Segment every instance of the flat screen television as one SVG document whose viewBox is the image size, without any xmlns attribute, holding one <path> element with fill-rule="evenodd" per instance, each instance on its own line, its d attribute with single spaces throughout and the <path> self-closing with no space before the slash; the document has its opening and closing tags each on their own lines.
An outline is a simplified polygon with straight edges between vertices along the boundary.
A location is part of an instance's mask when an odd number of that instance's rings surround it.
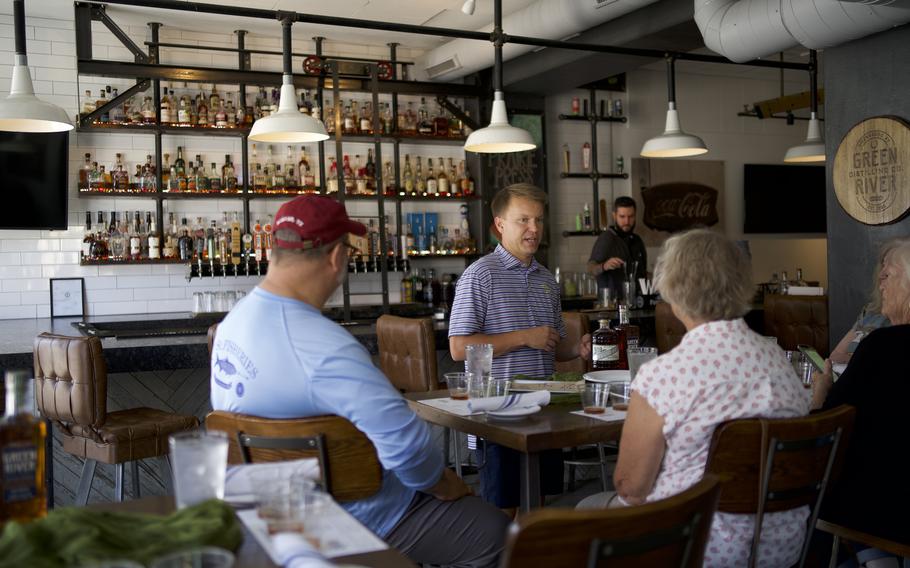
<svg viewBox="0 0 910 568">
<path fill-rule="evenodd" d="M 744 233 L 762 234 L 779 233 L 826 233 L 826 179 L 824 166 L 812 166 L 744 164 Z"/>
<path fill-rule="evenodd" d="M 2 182 L 2 206 L 0 210 L 0 229 L 66 229 L 68 224 L 68 133 L 26 133 L 0 132 L 0 178 Z"/>
</svg>

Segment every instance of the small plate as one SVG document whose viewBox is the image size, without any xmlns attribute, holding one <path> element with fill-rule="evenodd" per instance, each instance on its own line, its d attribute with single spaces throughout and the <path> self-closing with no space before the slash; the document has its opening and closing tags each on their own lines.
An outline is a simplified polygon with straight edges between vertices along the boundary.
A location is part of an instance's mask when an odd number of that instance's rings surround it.
<svg viewBox="0 0 910 568">
<path fill-rule="evenodd" d="M 589 382 L 601 383 L 620 382 L 629 382 L 631 379 L 631 374 L 629 370 L 608 370 L 604 371 L 596 371 L 583 374 L 585 380 Z"/>
<path fill-rule="evenodd" d="M 487 416 L 502 420 L 518 420 L 541 411 L 541 406 L 536 406 L 524 407 L 517 407 L 486 412 Z"/>
</svg>

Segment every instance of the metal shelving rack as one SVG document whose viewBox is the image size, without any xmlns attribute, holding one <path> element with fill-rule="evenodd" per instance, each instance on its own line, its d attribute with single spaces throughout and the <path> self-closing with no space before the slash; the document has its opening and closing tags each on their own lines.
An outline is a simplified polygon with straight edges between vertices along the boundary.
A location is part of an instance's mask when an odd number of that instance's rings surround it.
<svg viewBox="0 0 910 568">
<path fill-rule="evenodd" d="M 79 197 L 130 197 L 156 200 L 156 219 L 163 223 L 164 201 L 168 199 L 240 199 L 242 203 L 243 230 L 248 233 L 250 225 L 250 200 L 294 198 L 295 194 L 264 194 L 251 192 L 248 150 L 249 128 L 185 127 L 160 124 L 160 86 L 161 80 L 239 85 L 239 105 L 246 108 L 246 85 L 275 86 L 281 85 L 281 73 L 251 70 L 251 53 L 280 53 L 246 49 L 246 30 L 236 30 L 237 48 L 198 46 L 159 42 L 160 23 L 148 23 L 151 38 L 144 53 L 106 13 L 104 6 L 76 2 L 76 18 L 77 74 L 135 78 L 136 83 L 102 107 L 79 118 L 78 132 L 128 132 L 154 134 L 158 192 L 79 191 Z M 327 79 L 331 78 L 331 89 L 334 95 L 335 152 L 338 163 L 342 161 L 344 142 L 372 143 L 378 170 L 382 170 L 382 143 L 393 143 L 393 164 L 396 187 L 401 187 L 400 144 L 463 145 L 463 138 L 438 138 L 398 135 L 396 117 L 392 135 L 381 134 L 378 109 L 379 93 L 391 93 L 393 117 L 397 116 L 399 94 L 435 95 L 440 103 L 472 128 L 479 126 L 448 100 L 449 96 L 477 99 L 482 93 L 474 85 L 398 81 L 398 68 L 412 63 L 397 60 L 397 44 L 389 44 L 390 59 L 386 62 L 354 58 L 330 58 L 323 55 L 323 37 L 315 37 L 315 54 L 291 54 L 321 62 L 321 71 L 314 75 L 295 75 L 295 88 L 315 90 L 317 101 L 325 114 L 324 95 Z M 242 180 L 236 193 L 179 193 L 162 191 L 162 137 L 170 135 L 241 137 Z M 376 201 L 378 206 L 380 250 L 388 250 L 385 227 L 385 200 L 395 202 L 396 227 L 403 228 L 401 206 L 403 202 L 481 203 L 482 181 L 478 179 L 478 195 L 457 197 L 386 196 L 378 182 L 376 196 L 347 195 L 343 190 L 331 195 L 339 200 Z M 340 94 L 341 90 L 371 93 L 374 112 L 373 136 L 342 135 Z M 93 121 L 106 111 L 151 87 L 157 123 L 149 125 L 99 125 Z M 239 69 L 202 68 L 159 64 L 161 47 L 237 52 Z M 104 61 L 92 58 L 91 21 L 100 21 L 134 54 L 135 62 Z M 188 277 L 264 274 L 268 264 L 247 261 L 241 273 L 230 264 L 218 269 L 210 263 L 188 263 Z M 317 142 L 320 167 L 319 191 L 324 195 L 326 190 L 326 142 Z M 381 262 L 379 271 L 382 275 L 383 312 L 389 311 L 388 262 Z M 360 62 L 369 72 L 369 78 L 341 74 L 345 62 Z M 347 279 L 343 285 L 345 319 L 350 319 L 350 290 Z M 443 258 L 473 258 L 477 255 L 440 254 L 410 257 L 418 259 Z M 128 265 L 137 261 L 85 261 L 89 264 Z M 465 156 L 471 170 L 479 173 L 479 157 Z M 391 67 L 391 78 L 380 78 L 380 64 Z M 477 249 L 483 250 L 485 234 L 476 229 Z M 338 188 L 344 188 L 343 170 L 338 168 Z M 396 271 L 402 263 L 396 261 L 392 266 Z M 174 262 L 164 259 L 155 263 Z"/>
<path fill-rule="evenodd" d="M 562 114 L 558 115 L 559 120 L 574 121 L 584 121 L 589 122 L 591 135 L 591 171 L 575 173 L 569 172 L 562 172 L 559 178 L 580 179 L 590 179 L 592 183 L 593 205 L 593 229 L 580 231 L 562 231 L 563 237 L 581 236 L 598 236 L 601 231 L 600 206 L 599 208 L 600 195 L 599 180 L 604 179 L 628 179 L 628 173 L 600 172 L 598 166 L 598 140 L 597 124 L 601 122 L 614 123 L 627 123 L 627 116 L 603 116 L 596 114 L 596 89 L 592 87 L 589 91 L 589 107 L 592 113 L 581 115 L 568 115 Z"/>
</svg>

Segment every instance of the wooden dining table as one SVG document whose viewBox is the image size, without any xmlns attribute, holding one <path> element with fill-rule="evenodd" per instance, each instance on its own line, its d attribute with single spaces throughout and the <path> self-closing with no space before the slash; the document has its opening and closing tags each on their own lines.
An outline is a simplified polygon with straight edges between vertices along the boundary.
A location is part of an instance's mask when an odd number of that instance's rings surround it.
<svg viewBox="0 0 910 568">
<path fill-rule="evenodd" d="M 404 395 L 411 409 L 427 422 L 479 437 L 491 442 L 516 450 L 520 453 L 520 505 L 522 512 L 541 506 L 540 477 L 540 452 L 550 450 L 619 440 L 622 429 L 623 420 L 609 422 L 570 413 L 581 409 L 580 405 L 558 404 L 547 405 L 539 412 L 518 420 L 507 421 L 488 418 L 483 414 L 463 416 L 421 403 L 420 401 L 448 397 L 448 390 L 408 393 Z"/>
<path fill-rule="evenodd" d="M 416 568 L 416 565 L 401 553 L 391 547 L 384 550 L 333 558 L 331 562 L 341 565 L 353 565 L 374 568 Z M 175 511 L 175 504 L 172 496 L 156 496 L 115 503 L 97 503 L 89 506 L 94 509 L 109 511 L 167 515 Z M 278 567 L 244 524 L 239 521 L 243 532 L 243 541 L 239 549 L 234 552 L 236 559 L 235 568 L 274 568 Z"/>
</svg>

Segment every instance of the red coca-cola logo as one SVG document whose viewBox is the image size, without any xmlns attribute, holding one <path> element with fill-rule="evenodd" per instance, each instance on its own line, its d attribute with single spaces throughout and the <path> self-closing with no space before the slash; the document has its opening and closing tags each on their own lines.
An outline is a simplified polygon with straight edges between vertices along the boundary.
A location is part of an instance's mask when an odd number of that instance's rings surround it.
<svg viewBox="0 0 910 568">
<path fill-rule="evenodd" d="M 697 183 L 678 182 L 658 185 L 642 189 L 642 197 L 644 204 L 643 222 L 648 228 L 660 231 L 675 232 L 697 227 L 713 226 L 719 222 L 717 207 L 718 193 L 716 189 Z"/>
</svg>

